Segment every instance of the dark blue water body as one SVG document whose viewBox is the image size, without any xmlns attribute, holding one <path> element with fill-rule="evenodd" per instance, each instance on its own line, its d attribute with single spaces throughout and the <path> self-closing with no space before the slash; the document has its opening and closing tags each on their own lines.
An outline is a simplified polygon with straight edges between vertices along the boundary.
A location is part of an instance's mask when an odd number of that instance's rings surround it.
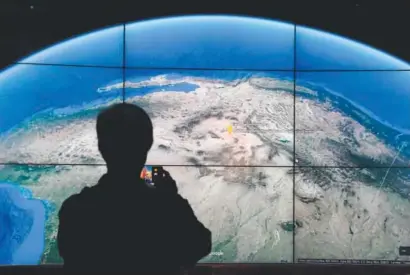
<svg viewBox="0 0 410 275">
<path fill-rule="evenodd" d="M 169 85 L 165 85 L 161 86 L 157 85 L 143 87 L 137 88 L 126 88 L 125 93 L 125 97 L 132 96 L 140 95 L 142 96 L 151 93 L 164 91 L 185 92 L 191 92 L 198 88 L 199 88 L 199 86 L 191 83 L 183 82 L 181 83 L 173 84 Z"/>
<path fill-rule="evenodd" d="M 11 230 L 12 226 L 12 222 L 8 213 L 3 213 L 5 209 L 4 210 L 0 212 L 0 260 L 0 264 L 8 264 L 12 262 L 12 256 L 9 250 L 10 249 L 4 249 L 10 246 L 10 241 L 12 236 L 12 232 Z M 0 197 L 1 199 L 1 194 Z"/>
<path fill-rule="evenodd" d="M 0 264 L 18 264 L 22 265 L 39 263 L 44 250 L 45 228 L 45 222 L 47 217 L 46 212 L 46 207 L 41 200 L 33 199 L 30 190 L 11 183 L 6 182 L 0 183 L 0 220 L 1 224 L 0 235 Z"/>
</svg>

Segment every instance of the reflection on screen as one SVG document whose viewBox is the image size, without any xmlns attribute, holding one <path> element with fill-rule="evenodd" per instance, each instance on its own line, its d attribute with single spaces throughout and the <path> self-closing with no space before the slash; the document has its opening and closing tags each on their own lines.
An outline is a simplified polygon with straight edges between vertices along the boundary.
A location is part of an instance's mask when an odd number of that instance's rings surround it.
<svg viewBox="0 0 410 275">
<path fill-rule="evenodd" d="M 89 67 L 91 58 L 84 53 L 71 58 L 81 39 L 87 40 L 80 50 L 107 41 L 104 31 L 65 42 L 66 54 L 51 48 L 36 56 L 34 63 L 50 57 L 58 57 L 65 63 L 58 66 L 17 64 L 0 73 L 0 113 L 7 114 L 0 121 L 0 253 L 0 264 L 24 264 L 61 263 L 57 248 L 58 210 L 65 199 L 88 185 L 96 184 L 106 170 L 98 149 L 95 131 L 95 119 L 99 111 L 112 104 L 124 101 L 139 105 L 149 113 L 154 125 L 154 142 L 141 177 L 152 183 L 152 167 L 163 166 L 176 181 L 181 195 L 188 199 L 200 221 L 213 232 L 213 250 L 201 261 L 208 263 L 245 262 L 249 263 L 284 262 L 343 263 L 410 263 L 410 159 L 409 76 L 407 72 L 310 72 L 298 70 L 317 66 L 322 69 L 335 64 L 348 70 L 359 64 L 385 64 L 387 69 L 402 64 L 392 57 L 370 51 L 371 56 L 381 58 L 376 62 L 369 58 L 366 46 L 356 47 L 352 53 L 356 58 L 344 61 L 327 54 L 325 59 L 315 64 L 317 50 L 328 40 L 326 47 L 337 47 L 338 39 L 330 39 L 331 34 L 303 31 L 303 37 L 296 45 L 303 54 L 302 60 L 293 67 L 293 36 L 295 26 L 266 20 L 232 17 L 225 21 L 218 17 L 207 16 L 198 20 L 188 17 L 167 25 L 167 19 L 130 25 L 126 32 L 127 68 Z M 192 25 L 212 33 L 213 25 L 228 22 L 228 31 L 236 22 L 259 32 L 249 32 L 250 37 L 245 41 L 234 31 L 229 31 L 224 44 L 214 44 L 225 38 L 219 34 L 214 41 L 182 30 Z M 171 47 L 157 41 L 172 41 L 169 36 L 160 37 L 162 23 L 185 39 L 174 41 Z M 109 65 L 118 61 L 118 47 L 104 45 Z M 263 45 L 257 54 L 260 35 L 274 33 L 269 39 L 272 46 Z M 160 59 L 150 60 L 159 53 L 168 57 L 161 66 Z M 155 30 L 156 41 L 149 41 L 149 29 Z M 357 49 L 362 49 L 366 63 L 358 63 L 362 55 Z M 202 47 L 191 48 L 200 42 Z M 229 50 L 236 47 L 231 57 Z M 144 59 L 135 59 L 144 53 Z M 103 65 L 95 60 L 91 64 Z"/>
</svg>

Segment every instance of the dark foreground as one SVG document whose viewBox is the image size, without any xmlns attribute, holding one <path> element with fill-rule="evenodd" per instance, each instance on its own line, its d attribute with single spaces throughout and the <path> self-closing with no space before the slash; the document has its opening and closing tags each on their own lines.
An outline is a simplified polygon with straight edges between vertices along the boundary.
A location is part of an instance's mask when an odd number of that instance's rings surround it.
<svg viewBox="0 0 410 275">
<path fill-rule="evenodd" d="M 312 264 L 200 264 L 194 269 L 186 271 L 180 274 L 193 275 L 224 275 L 239 274 L 243 275 L 284 274 L 289 275 L 293 274 L 297 275 L 302 274 L 317 275 L 346 274 L 351 275 L 355 274 L 372 275 L 385 274 L 394 275 L 398 274 L 403 275 L 410 275 L 410 265 L 332 265 L 322 264 L 318 265 Z M 40 274 L 45 275 L 58 274 L 62 274 L 62 266 L 58 265 L 43 265 L 39 266 L 8 266 L 0 267 L 0 274 L 4 275 L 13 274 Z M 121 274 L 119 272 L 115 274 Z"/>
</svg>

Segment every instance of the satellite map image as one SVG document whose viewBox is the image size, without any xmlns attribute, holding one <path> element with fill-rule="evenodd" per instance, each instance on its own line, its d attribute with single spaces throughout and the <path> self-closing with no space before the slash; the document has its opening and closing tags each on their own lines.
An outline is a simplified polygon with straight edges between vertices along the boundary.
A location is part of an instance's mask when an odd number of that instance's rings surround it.
<svg viewBox="0 0 410 275">
<path fill-rule="evenodd" d="M 24 264 L 61 263 L 56 244 L 58 221 L 57 214 L 63 200 L 87 186 L 94 185 L 106 170 L 97 146 L 95 120 L 99 111 L 111 104 L 126 101 L 142 107 L 149 113 L 154 125 L 154 143 L 147 159 L 148 165 L 162 165 L 177 182 L 180 194 L 189 200 L 199 220 L 213 232 L 213 252 L 202 262 L 291 262 L 300 259 L 350 259 L 410 261 L 410 256 L 400 255 L 399 246 L 410 246 L 410 116 L 410 71 L 350 71 L 358 69 L 407 70 L 410 65 L 384 52 L 352 40 L 319 30 L 272 20 L 233 16 L 210 16 L 185 16 L 144 21 L 102 29 L 64 41 L 25 58 L 0 73 L 0 112 L 7 115 L 0 120 L 0 162 L 5 164 L 0 166 L 0 221 L 7 226 L 0 228 L 0 264 Z M 63 64 L 80 66 L 51 66 L 42 64 Z"/>
</svg>

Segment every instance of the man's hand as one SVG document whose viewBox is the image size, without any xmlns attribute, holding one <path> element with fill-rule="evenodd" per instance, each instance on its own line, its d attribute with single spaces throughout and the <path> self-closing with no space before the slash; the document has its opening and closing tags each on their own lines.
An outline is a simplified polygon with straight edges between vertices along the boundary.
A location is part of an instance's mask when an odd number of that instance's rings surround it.
<svg viewBox="0 0 410 275">
<path fill-rule="evenodd" d="M 178 189 L 175 181 L 171 176 L 169 172 L 163 169 L 163 175 L 161 175 L 156 179 L 155 186 L 158 190 L 162 192 L 173 193 L 178 193 Z"/>
</svg>

